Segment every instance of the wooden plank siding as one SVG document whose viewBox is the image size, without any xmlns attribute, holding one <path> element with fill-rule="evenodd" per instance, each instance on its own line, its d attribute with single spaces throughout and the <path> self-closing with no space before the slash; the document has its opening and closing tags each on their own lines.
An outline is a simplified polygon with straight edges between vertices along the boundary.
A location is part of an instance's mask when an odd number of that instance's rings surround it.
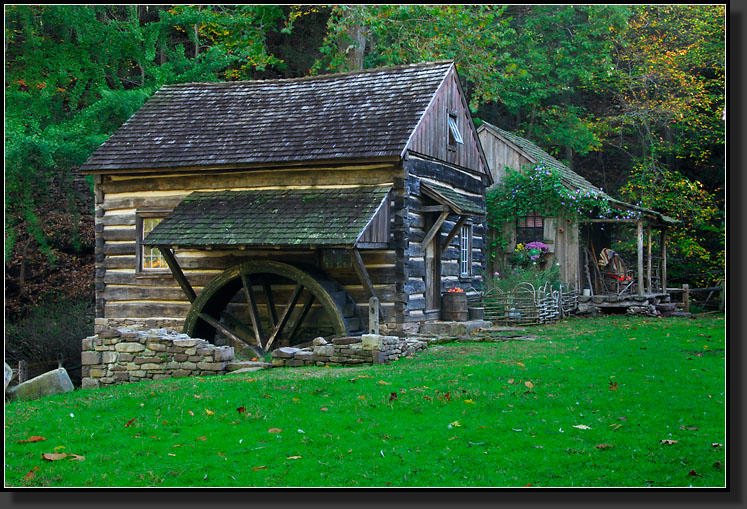
<svg viewBox="0 0 747 509">
<path fill-rule="evenodd" d="M 407 148 L 410 152 L 430 157 L 473 172 L 485 173 L 489 171 L 483 162 L 480 144 L 466 100 L 461 88 L 456 71 L 452 69 L 435 95 L 430 106 L 413 134 Z M 458 126 L 464 140 L 464 145 L 458 144 L 456 150 L 448 148 L 448 116 L 450 112 L 456 115 Z"/>
</svg>

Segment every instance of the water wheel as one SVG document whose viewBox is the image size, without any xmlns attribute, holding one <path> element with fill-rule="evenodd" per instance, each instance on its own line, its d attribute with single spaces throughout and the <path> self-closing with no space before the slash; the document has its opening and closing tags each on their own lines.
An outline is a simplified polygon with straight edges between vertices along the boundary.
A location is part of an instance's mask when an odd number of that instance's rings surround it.
<svg viewBox="0 0 747 509">
<path fill-rule="evenodd" d="M 284 263 L 271 261 L 247 261 L 229 268 L 206 285 L 193 302 L 185 320 L 184 332 L 192 337 L 201 338 L 214 342 L 219 335 L 236 342 L 241 341 L 259 351 L 265 352 L 282 345 L 298 345 L 319 336 L 343 336 L 361 333 L 361 324 L 357 308 L 353 300 L 339 284 L 312 269 L 298 267 Z"/>
</svg>

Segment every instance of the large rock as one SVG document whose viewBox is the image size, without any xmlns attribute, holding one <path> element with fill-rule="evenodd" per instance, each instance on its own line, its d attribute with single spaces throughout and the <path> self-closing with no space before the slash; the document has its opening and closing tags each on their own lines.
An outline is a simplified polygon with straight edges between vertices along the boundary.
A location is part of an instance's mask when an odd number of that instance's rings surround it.
<svg viewBox="0 0 747 509">
<path fill-rule="evenodd" d="M 11 380 L 13 375 L 12 368 L 6 363 L 4 363 L 4 374 L 5 386 L 4 391 L 7 391 L 8 385 Z"/>
<path fill-rule="evenodd" d="M 10 388 L 7 393 L 9 399 L 32 400 L 46 396 L 56 394 L 61 394 L 74 391 L 74 387 L 70 378 L 67 372 L 64 368 L 58 368 L 15 386 Z"/>
</svg>

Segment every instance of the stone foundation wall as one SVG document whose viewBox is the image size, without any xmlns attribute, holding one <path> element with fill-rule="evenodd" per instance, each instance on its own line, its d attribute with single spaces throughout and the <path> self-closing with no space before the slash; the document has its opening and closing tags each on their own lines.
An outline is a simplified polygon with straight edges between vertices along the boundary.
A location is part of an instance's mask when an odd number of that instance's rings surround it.
<svg viewBox="0 0 747 509">
<path fill-rule="evenodd" d="M 360 337 L 346 337 L 333 339 L 329 342 L 320 337 L 313 341 L 313 346 L 303 348 L 285 347 L 274 350 L 272 356 L 273 367 L 330 366 L 353 366 L 363 364 L 378 364 L 391 362 L 405 355 L 409 355 L 426 348 L 427 342 L 414 339 L 407 339 L 394 336 L 385 336 L 373 334 L 365 334 Z"/>
<path fill-rule="evenodd" d="M 184 319 L 170 318 L 145 318 L 141 319 L 135 318 L 95 318 L 95 328 L 94 332 L 97 334 L 106 329 L 116 329 L 139 330 L 166 329 L 172 331 L 181 331 L 184 323 Z"/>
<path fill-rule="evenodd" d="M 226 366 L 234 357 L 234 348 L 227 346 L 216 346 L 203 339 L 193 339 L 186 335 L 163 329 L 155 329 L 144 331 L 108 328 L 102 330 L 96 335 L 82 339 L 82 388 L 89 388 L 147 380 L 157 380 L 175 377 L 213 375 L 226 373 Z"/>
</svg>

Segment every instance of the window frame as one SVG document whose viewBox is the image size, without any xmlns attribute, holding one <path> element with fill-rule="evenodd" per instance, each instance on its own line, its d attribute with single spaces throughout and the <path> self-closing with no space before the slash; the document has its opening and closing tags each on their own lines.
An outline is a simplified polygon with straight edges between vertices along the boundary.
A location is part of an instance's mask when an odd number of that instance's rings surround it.
<svg viewBox="0 0 747 509">
<path fill-rule="evenodd" d="M 171 274 L 169 267 L 149 268 L 144 267 L 145 253 L 145 249 L 155 250 L 158 248 L 148 248 L 143 245 L 145 235 L 144 220 L 157 218 L 163 220 L 172 210 L 162 209 L 138 209 L 136 212 L 136 258 L 135 262 L 136 266 L 136 275 L 139 277 L 160 277 L 167 276 Z M 162 254 L 158 253 L 158 258 L 163 258 Z"/>
<path fill-rule="evenodd" d="M 447 110 L 446 120 L 447 138 L 447 146 L 448 150 L 456 151 L 459 145 L 463 145 L 464 141 L 459 126 L 459 117 L 455 111 Z"/>
<path fill-rule="evenodd" d="M 459 278 L 469 278 L 473 276 L 472 262 L 473 256 L 473 224 L 465 224 L 460 227 L 459 238 Z"/>
<path fill-rule="evenodd" d="M 534 211 L 527 215 L 516 220 L 516 244 L 524 244 L 532 242 L 544 242 L 544 235 L 545 217 L 537 211 Z M 525 226 L 531 217 L 534 226 Z M 539 226 L 536 226 L 537 222 L 539 218 Z"/>
</svg>

